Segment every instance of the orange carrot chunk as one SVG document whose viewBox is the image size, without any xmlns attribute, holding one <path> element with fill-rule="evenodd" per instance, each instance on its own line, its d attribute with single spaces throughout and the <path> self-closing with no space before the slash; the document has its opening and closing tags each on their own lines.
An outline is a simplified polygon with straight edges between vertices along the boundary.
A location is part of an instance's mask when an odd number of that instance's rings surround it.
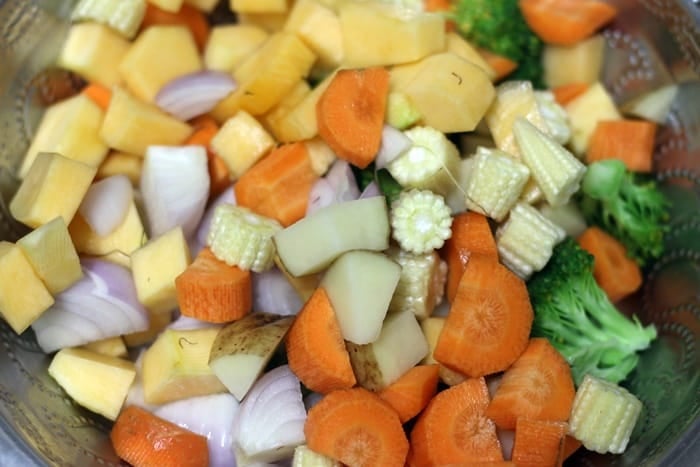
<svg viewBox="0 0 700 467">
<path fill-rule="evenodd" d="M 504 461 L 494 422 L 488 419 L 485 414 L 489 401 L 489 394 L 484 378 L 472 378 L 441 392 L 436 395 L 420 415 L 411 433 L 411 465 L 425 467 L 451 465 L 466 465 L 473 462 L 491 462 Z"/>
<path fill-rule="evenodd" d="M 389 73 L 385 68 L 375 67 L 364 69 L 348 69 L 337 72 L 317 103 L 316 110 L 318 133 L 339 157 L 360 168 L 365 168 L 373 161 L 379 149 L 384 121 L 387 96 L 389 88 Z"/>
<path fill-rule="evenodd" d="M 649 173 L 652 169 L 654 148 L 657 124 L 651 121 L 635 120 L 620 120 L 618 121 L 602 121 L 598 123 L 591 138 L 586 156 L 586 160 L 589 164 L 598 161 L 608 159 L 619 159 L 623 161 L 628 169 L 632 171 Z"/>
<path fill-rule="evenodd" d="M 538 420 L 563 421 L 568 420 L 575 393 L 574 384 L 569 365 L 557 350 L 545 338 L 533 338 L 523 353 L 504 374 L 500 384 L 485 414 L 494 421 L 499 428 L 509 430 L 515 429 L 517 419 L 521 417 Z"/>
<path fill-rule="evenodd" d="M 204 13 L 190 5 L 184 3 L 177 13 L 168 12 L 157 7 L 148 1 L 145 14 L 141 24 L 141 31 L 151 26 L 158 25 L 181 25 L 187 27 L 190 31 L 200 51 L 204 50 L 209 36 L 210 30 L 209 24 Z"/>
<path fill-rule="evenodd" d="M 616 8 L 602 0 L 519 0 L 519 5 L 524 18 L 530 28 L 546 43 L 564 46 L 570 46 L 593 35 L 597 30 L 612 20 L 617 14 Z"/>
<path fill-rule="evenodd" d="M 290 225 L 303 217 L 306 211 L 310 191 L 318 176 L 313 169 L 306 145 L 301 141 L 277 147 L 242 175 L 235 184 L 235 192 L 237 203 L 241 206 L 247 207 L 259 214 L 275 219 L 285 226 Z"/>
<path fill-rule="evenodd" d="M 557 103 L 564 106 L 577 97 L 584 93 L 588 88 L 590 84 L 583 82 L 578 83 L 572 83 L 559 86 L 552 89 L 551 90 Z"/>
<path fill-rule="evenodd" d="M 486 62 L 493 70 L 495 74 L 494 80 L 498 81 L 504 78 L 514 71 L 518 67 L 518 63 L 505 56 L 497 54 L 489 50 L 481 48 L 477 48 L 477 51 Z"/>
<path fill-rule="evenodd" d="M 206 438 L 160 418 L 150 412 L 136 406 L 129 406 L 123 410 L 117 419 L 110 433 L 110 438 L 116 454 L 131 465 L 138 467 L 156 467 L 171 466 L 194 467 L 207 467 L 209 463 L 209 452 Z"/>
<path fill-rule="evenodd" d="M 335 459 L 346 465 L 356 467 L 403 467 L 405 462 L 408 450 L 408 442 L 397 414 L 390 406 L 375 394 L 363 388 L 358 387 L 350 389 L 336 390 L 327 395 L 309 411 L 304 430 L 307 444 L 310 449 Z"/>
<path fill-rule="evenodd" d="M 82 92 L 100 107 L 101 109 L 106 111 L 109 106 L 111 99 L 111 91 L 107 88 L 97 83 L 90 83 L 84 88 Z"/>
<path fill-rule="evenodd" d="M 388 403 L 397 412 L 402 423 L 406 422 L 414 417 L 424 409 L 436 393 L 439 379 L 439 365 L 435 364 L 429 365 L 419 365 L 414 367 L 408 371 L 397 380 L 379 392 L 378 395 Z"/>
<path fill-rule="evenodd" d="M 562 452 L 562 462 L 570 457 L 582 446 L 582 442 L 570 435 L 566 435 L 564 440 Z"/>
<path fill-rule="evenodd" d="M 348 389 L 356 385 L 356 380 L 335 313 L 325 290 L 319 286 L 313 293 L 295 319 L 286 337 L 286 347 L 289 366 L 306 387 L 318 393 L 325 394 L 337 389 Z"/>
<path fill-rule="evenodd" d="M 517 359 L 527 346 L 534 315 L 525 283 L 505 266 L 484 255 L 473 255 L 469 260 L 459 283 L 458 289 L 434 351 L 434 359 L 451 369 L 471 377 L 483 376 L 502 371 L 509 367 Z"/>
<path fill-rule="evenodd" d="M 252 305 L 252 285 L 250 272 L 234 266 L 230 266 L 216 258 L 209 248 L 203 248 L 195 259 L 175 280 L 176 291 L 181 313 L 186 316 L 209 322 L 218 323 L 230 322 L 241 318 L 250 312 Z"/>
<path fill-rule="evenodd" d="M 448 266 L 447 287 L 447 300 L 452 302 L 457 291 L 458 285 L 470 255 L 482 254 L 498 262 L 498 254 L 495 241 L 487 219 L 484 215 L 471 211 L 466 211 L 455 216 L 451 225 L 451 236 L 446 242 L 442 252 Z"/>
<path fill-rule="evenodd" d="M 590 226 L 577 239 L 581 247 L 594 256 L 594 267 L 593 272 L 595 280 L 608 296 L 612 302 L 616 302 L 637 291 L 642 283 L 642 274 L 637 262 L 628 256 L 625 246 L 615 238 L 596 226 Z"/>
<path fill-rule="evenodd" d="M 518 467 L 532 467 L 553 466 L 561 465 L 564 441 L 568 427 L 566 422 L 557 421 L 533 420 L 519 417 L 516 422 L 515 436 L 512 454 L 512 459 Z"/>
<path fill-rule="evenodd" d="M 221 193 L 231 185 L 230 171 L 222 158 L 212 151 L 209 143 L 219 130 L 219 126 L 213 118 L 206 116 L 202 116 L 196 118 L 191 121 L 194 131 L 189 138 L 185 141 L 184 145 L 200 145 L 205 147 L 207 151 L 208 165 L 208 170 L 210 178 L 210 197 L 213 197 Z"/>
</svg>

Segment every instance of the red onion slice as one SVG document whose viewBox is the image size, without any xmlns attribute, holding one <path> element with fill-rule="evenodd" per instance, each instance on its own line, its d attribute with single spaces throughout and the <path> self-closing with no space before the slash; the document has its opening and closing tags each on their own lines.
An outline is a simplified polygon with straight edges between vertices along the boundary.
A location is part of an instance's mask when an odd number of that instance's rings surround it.
<svg viewBox="0 0 700 467">
<path fill-rule="evenodd" d="M 283 316 L 292 315 L 296 315 L 300 310 L 303 304 L 296 291 L 281 271 L 277 268 L 273 268 L 265 272 L 253 274 L 252 278 L 253 294 L 253 309 L 257 311 L 261 311 L 278 314 Z"/>
<path fill-rule="evenodd" d="M 348 162 L 341 160 L 336 160 L 331 167 L 326 175 L 318 180 L 312 187 L 309 197 L 306 214 L 308 215 L 324 207 L 337 203 L 354 200 L 360 196 L 360 192 L 350 166 Z"/>
<path fill-rule="evenodd" d="M 106 236 L 116 229 L 125 218 L 133 198 L 133 190 L 130 180 L 124 175 L 114 175 L 92 184 L 84 197 L 79 209 L 81 215 L 94 232 L 100 236 Z"/>
<path fill-rule="evenodd" d="M 412 146 L 412 142 L 410 138 L 406 136 L 403 132 L 389 125 L 384 125 L 382 132 L 382 136 L 380 148 L 375 159 L 375 165 L 377 169 L 381 169 L 387 165 L 402 153 L 407 150 Z"/>
<path fill-rule="evenodd" d="M 38 343 L 44 352 L 49 353 L 65 347 L 79 346 L 98 340 L 130 333 L 143 331 L 148 328 L 148 313 L 138 300 L 132 275 L 128 269 L 104 260 L 83 258 L 81 261 L 84 275 L 78 282 L 55 296 L 55 303 L 32 324 Z"/>
<path fill-rule="evenodd" d="M 140 185 L 151 237 L 158 236 L 180 225 L 186 238 L 190 238 L 200 222 L 209 194 L 210 180 L 208 171 L 206 150 L 201 146 L 184 146 L 180 147 L 160 146 L 150 146 L 147 150 L 142 171 Z"/>
<path fill-rule="evenodd" d="M 218 102 L 236 89 L 238 85 L 229 73 L 207 70 L 181 76 L 171 81 L 162 87 L 155 98 L 156 105 L 163 110 L 181 120 L 185 121 L 208 112 L 214 108 Z"/>
</svg>

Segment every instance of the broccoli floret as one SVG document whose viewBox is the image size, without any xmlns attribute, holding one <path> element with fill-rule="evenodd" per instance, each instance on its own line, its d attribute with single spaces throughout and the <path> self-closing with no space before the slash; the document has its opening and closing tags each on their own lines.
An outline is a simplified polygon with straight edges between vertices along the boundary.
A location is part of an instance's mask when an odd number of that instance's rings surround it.
<svg viewBox="0 0 700 467">
<path fill-rule="evenodd" d="M 579 384 L 587 374 L 615 383 L 622 381 L 637 366 L 639 359 L 637 352 L 647 348 L 656 336 L 656 328 L 652 325 L 644 327 L 635 316 L 630 320 L 616 308 L 596 282 L 593 275 L 593 256 L 581 248 L 570 236 L 555 248 L 552 257 L 544 269 L 534 275 L 528 283 L 528 289 L 535 314 L 531 335 L 547 338 L 569 362 L 575 382 Z"/>
<path fill-rule="evenodd" d="M 628 255 L 642 266 L 650 259 L 658 258 L 663 252 L 663 236 L 668 229 L 669 207 L 668 201 L 653 180 L 643 177 L 628 170 L 622 161 L 615 159 L 594 162 L 589 166 L 582 182 L 582 194 L 580 205 L 582 212 L 588 223 L 598 225 L 625 245 Z"/>
<path fill-rule="evenodd" d="M 518 68 L 510 75 L 510 79 L 528 80 L 532 82 L 534 87 L 540 89 L 544 88 L 541 58 L 543 43 L 529 27 L 525 21 L 518 5 L 518 0 L 458 0 L 455 4 L 450 18 L 455 24 L 459 32 L 467 39 L 476 45 L 511 59 L 518 63 Z"/>
<path fill-rule="evenodd" d="M 373 162 L 364 169 L 360 169 L 354 166 L 351 166 L 360 191 L 363 191 L 370 183 L 375 182 L 381 192 L 386 198 L 389 205 L 398 198 L 403 188 L 391 175 L 388 170 L 384 168 L 377 170 Z"/>
</svg>

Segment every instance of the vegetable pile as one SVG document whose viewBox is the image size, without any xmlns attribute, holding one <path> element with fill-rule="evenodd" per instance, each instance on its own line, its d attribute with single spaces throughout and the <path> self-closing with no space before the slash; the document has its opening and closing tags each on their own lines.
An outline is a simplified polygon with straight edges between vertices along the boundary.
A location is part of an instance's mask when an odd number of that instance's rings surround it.
<svg viewBox="0 0 700 467">
<path fill-rule="evenodd" d="M 9 206 L 13 217 L 34 230 L 16 242 L 0 241 L 0 314 L 18 334 L 32 329 L 42 349 L 53 356 L 48 372 L 76 403 L 114 422 L 110 438 L 117 455 L 132 465 L 244 466 L 293 461 L 293 466 L 430 466 L 513 461 L 516 465 L 557 465 L 580 447 L 602 453 L 624 453 L 641 410 L 641 402 L 622 386 L 656 336 L 656 329 L 621 311 L 620 302 L 636 293 L 643 283 L 643 268 L 662 254 L 670 206 L 651 178 L 656 127 L 664 121 L 672 93 L 656 93 L 622 113 L 599 79 L 605 51 L 600 31 L 618 12 L 602 0 L 462 0 L 454 1 L 230 0 L 80 0 L 57 65 L 87 81 L 86 87 L 49 105 L 18 172 L 21 183 Z M 237 23 L 209 23 L 213 9 L 234 11 Z"/>
</svg>

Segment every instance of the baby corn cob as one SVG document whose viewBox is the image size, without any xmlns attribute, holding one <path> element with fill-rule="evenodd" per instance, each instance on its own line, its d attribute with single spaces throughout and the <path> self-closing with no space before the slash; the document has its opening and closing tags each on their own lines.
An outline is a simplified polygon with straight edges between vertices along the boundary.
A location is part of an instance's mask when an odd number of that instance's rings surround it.
<svg viewBox="0 0 700 467">
<path fill-rule="evenodd" d="M 624 452 L 626 448 L 635 425 L 641 412 L 642 404 L 635 396 L 622 387 L 604 380 L 585 375 L 582 382 L 577 391 L 573 404 L 569 422 L 570 434 L 582 442 L 587 449 L 600 453 L 608 453 L 619 454 Z"/>
<path fill-rule="evenodd" d="M 400 278 L 389 306 L 389 311 L 411 310 L 418 319 L 423 319 L 429 317 L 435 308 L 443 299 L 447 273 L 447 264 L 441 260 L 437 252 L 433 251 L 419 255 L 407 252 L 399 248 L 393 247 L 388 252 L 388 256 L 402 267 Z"/>
<path fill-rule="evenodd" d="M 235 265 L 242 269 L 262 272 L 272 267 L 274 260 L 275 249 L 272 237 L 282 227 L 277 221 L 257 214 L 244 207 L 236 206 L 229 204 L 221 204 L 216 208 L 211 223 L 207 243 L 216 257 L 230 265 Z"/>
<path fill-rule="evenodd" d="M 146 0 L 80 0 L 74 9 L 71 16 L 71 20 L 75 22 L 82 21 L 95 21 L 106 25 L 117 31 L 127 38 L 132 39 L 136 34 L 140 26 L 146 11 Z"/>
<path fill-rule="evenodd" d="M 392 203 L 390 214 L 390 221 L 392 229 L 392 235 L 402 249 L 415 254 L 423 254 L 442 247 L 444 243 L 451 235 L 450 229 L 452 221 L 451 212 L 443 197 L 428 190 L 412 190 L 402 192 L 397 200 Z"/>
<path fill-rule="evenodd" d="M 543 118 L 548 129 L 548 134 L 558 143 L 564 145 L 571 139 L 572 132 L 568 122 L 568 116 L 565 110 L 556 101 L 554 95 L 551 91 L 535 91 L 534 94 L 540 113 Z"/>
</svg>

